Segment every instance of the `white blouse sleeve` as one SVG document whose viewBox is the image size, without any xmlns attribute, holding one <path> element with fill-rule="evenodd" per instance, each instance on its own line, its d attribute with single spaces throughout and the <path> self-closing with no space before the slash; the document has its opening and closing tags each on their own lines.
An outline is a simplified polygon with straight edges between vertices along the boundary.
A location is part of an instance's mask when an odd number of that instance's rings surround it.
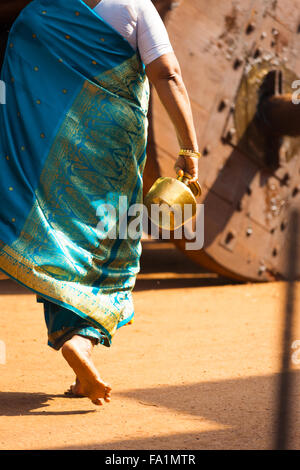
<svg viewBox="0 0 300 470">
<path fill-rule="evenodd" d="M 137 14 L 137 46 L 142 60 L 145 65 L 147 65 L 162 55 L 173 51 L 166 28 L 151 0 L 135 0 L 135 6 Z"/>
</svg>

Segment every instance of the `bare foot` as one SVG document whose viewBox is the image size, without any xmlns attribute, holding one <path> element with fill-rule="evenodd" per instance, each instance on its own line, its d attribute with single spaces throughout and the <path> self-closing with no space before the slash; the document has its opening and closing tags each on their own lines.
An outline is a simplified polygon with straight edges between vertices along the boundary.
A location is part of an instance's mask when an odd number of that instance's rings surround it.
<svg viewBox="0 0 300 470">
<path fill-rule="evenodd" d="M 82 387 L 78 378 L 77 376 L 76 379 L 76 380 L 64 394 L 67 396 L 72 397 L 76 397 L 80 398 L 85 397 Z"/>
<path fill-rule="evenodd" d="M 65 393 L 65 395 L 74 398 L 82 398 L 87 396 L 84 393 L 83 389 L 78 378 L 76 376 L 76 380 Z M 85 351 L 87 355 L 88 355 L 90 359 L 92 355 L 93 345 L 94 347 L 95 343 L 93 339 L 89 338 L 89 341 L 81 342 L 81 346 L 83 349 L 83 345 L 85 347 Z M 79 341 L 78 339 L 77 342 Z"/>
<path fill-rule="evenodd" d="M 62 348 L 62 352 L 63 356 L 74 371 L 76 375 L 79 386 L 76 391 L 82 395 L 87 397 L 96 405 L 102 405 L 102 399 L 107 402 L 110 402 L 110 397 L 111 387 L 102 380 L 91 358 L 91 341 L 87 338 L 75 334 L 71 339 L 65 342 Z"/>
</svg>

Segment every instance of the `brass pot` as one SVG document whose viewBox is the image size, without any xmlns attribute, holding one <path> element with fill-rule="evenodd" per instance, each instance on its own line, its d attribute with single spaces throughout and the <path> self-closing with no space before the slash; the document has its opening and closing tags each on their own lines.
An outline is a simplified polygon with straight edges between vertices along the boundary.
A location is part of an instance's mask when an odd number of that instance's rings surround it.
<svg viewBox="0 0 300 470">
<path fill-rule="evenodd" d="M 173 231 L 180 227 L 193 218 L 196 214 L 197 202 L 196 197 L 201 195 L 202 191 L 199 182 L 188 184 L 189 179 L 185 176 L 181 176 L 176 179 L 171 177 L 161 177 L 157 179 L 145 197 L 144 204 L 148 211 L 148 216 L 151 221 L 161 229 L 169 230 Z"/>
</svg>

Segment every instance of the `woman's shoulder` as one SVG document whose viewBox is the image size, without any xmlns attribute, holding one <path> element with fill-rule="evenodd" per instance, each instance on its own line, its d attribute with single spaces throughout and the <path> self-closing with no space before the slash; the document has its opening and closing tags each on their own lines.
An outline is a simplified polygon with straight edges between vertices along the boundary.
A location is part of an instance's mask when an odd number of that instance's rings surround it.
<svg viewBox="0 0 300 470">
<path fill-rule="evenodd" d="M 156 9 L 151 0 L 115 0 L 115 1 L 120 3 L 120 5 L 124 6 L 135 12 L 138 17 L 140 15 L 145 17 L 147 14 L 152 13 L 152 15 L 154 10 L 156 13 Z M 111 0 L 104 0 L 108 2 Z"/>
<path fill-rule="evenodd" d="M 125 21 L 125 20 L 137 22 L 138 20 L 147 22 L 149 20 L 158 17 L 158 13 L 154 5 L 151 0 L 101 0 L 95 8 L 95 11 L 100 13 L 103 12 L 110 13 L 114 17 L 118 16 L 120 20 Z"/>
</svg>

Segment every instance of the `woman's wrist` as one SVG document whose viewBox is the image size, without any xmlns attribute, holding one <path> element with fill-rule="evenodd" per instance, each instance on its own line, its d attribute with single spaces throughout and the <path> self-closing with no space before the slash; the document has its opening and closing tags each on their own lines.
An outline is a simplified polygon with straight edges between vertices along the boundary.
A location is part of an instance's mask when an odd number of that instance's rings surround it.
<svg viewBox="0 0 300 470">
<path fill-rule="evenodd" d="M 189 157 L 194 158 L 198 158 L 198 159 L 202 157 L 202 154 L 198 151 L 198 147 L 197 146 L 197 150 L 189 148 L 181 147 L 180 151 L 179 152 L 179 156 Z"/>
<path fill-rule="evenodd" d="M 197 140 L 198 139 L 192 138 L 188 139 L 179 139 L 179 145 L 181 150 L 187 150 L 192 151 L 199 152 L 199 146 Z"/>
</svg>

